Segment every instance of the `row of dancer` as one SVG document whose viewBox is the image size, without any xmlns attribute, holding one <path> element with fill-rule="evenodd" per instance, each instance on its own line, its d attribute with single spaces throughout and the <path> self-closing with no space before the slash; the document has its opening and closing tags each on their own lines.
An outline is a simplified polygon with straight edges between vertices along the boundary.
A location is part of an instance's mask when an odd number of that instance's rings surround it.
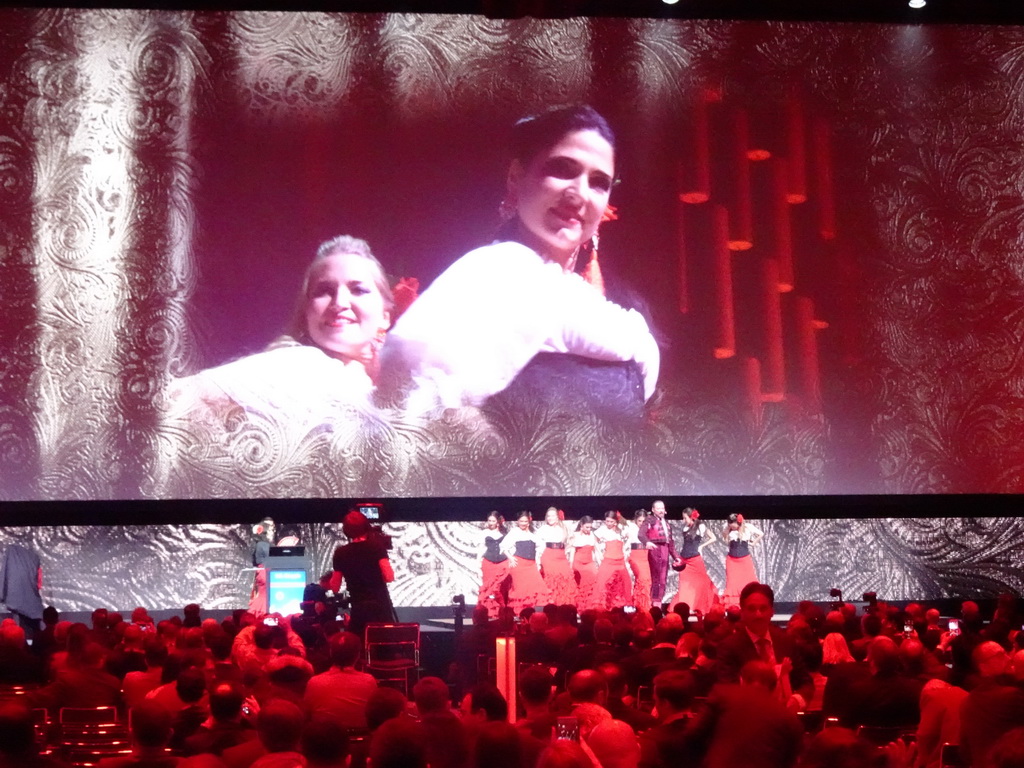
<svg viewBox="0 0 1024 768">
<path fill-rule="evenodd" d="M 679 572 L 679 586 L 670 604 L 685 603 L 693 609 L 706 613 L 719 599 L 718 591 L 709 576 L 702 555 L 703 549 L 715 541 L 715 536 L 692 507 L 683 511 L 681 544 L 677 551 L 666 519 L 664 502 L 656 501 L 650 513 L 639 509 L 630 520 L 615 511 L 608 511 L 600 522 L 586 515 L 571 526 L 558 508 L 549 507 L 541 524 L 535 525 L 530 512 L 521 512 L 511 528 L 496 511 L 488 516 L 483 533 L 482 580 L 477 600 L 495 617 L 506 604 L 518 613 L 524 608 L 551 603 L 575 605 L 579 611 L 631 606 L 643 612 L 665 601 L 665 587 L 669 565 Z M 728 605 L 736 601 L 744 585 L 757 579 L 749 548 L 762 538 L 762 532 L 739 515 L 731 515 L 722 537 L 728 542 L 725 599 Z"/>
</svg>

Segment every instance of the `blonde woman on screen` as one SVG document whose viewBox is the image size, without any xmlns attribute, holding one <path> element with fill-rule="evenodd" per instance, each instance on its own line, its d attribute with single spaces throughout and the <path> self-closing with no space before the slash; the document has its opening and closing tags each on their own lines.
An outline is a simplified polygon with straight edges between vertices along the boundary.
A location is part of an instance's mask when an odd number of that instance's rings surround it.
<svg viewBox="0 0 1024 768">
<path fill-rule="evenodd" d="M 315 424 L 333 406 L 367 403 L 377 370 L 379 351 L 390 323 L 394 300 L 383 269 L 364 240 L 342 235 L 322 243 L 304 275 L 294 314 L 285 332 L 264 351 L 196 374 L 178 382 L 171 396 L 188 407 L 204 404 L 216 413 L 233 405 L 268 416 L 287 415 L 290 427 Z"/>
</svg>

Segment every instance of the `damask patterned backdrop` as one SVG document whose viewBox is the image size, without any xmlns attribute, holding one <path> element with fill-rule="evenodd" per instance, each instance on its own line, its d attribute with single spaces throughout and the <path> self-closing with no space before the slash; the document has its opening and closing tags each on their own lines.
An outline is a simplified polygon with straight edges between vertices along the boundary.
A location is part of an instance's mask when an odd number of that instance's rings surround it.
<svg viewBox="0 0 1024 768">
<path fill-rule="evenodd" d="M 993 597 L 1008 589 L 1020 593 L 1024 587 L 1022 554 L 1017 544 L 1024 533 L 1024 521 L 1018 518 L 870 519 L 866 520 L 754 520 L 767 534 L 752 552 L 760 578 L 774 585 L 780 601 L 827 600 L 830 587 L 839 587 L 850 599 L 872 589 L 885 599 L 936 599 L 946 597 Z M 246 608 L 253 574 L 241 570 L 251 565 L 252 542 L 247 526 L 84 526 L 0 528 L 0 555 L 12 542 L 38 551 L 43 563 L 45 601 L 63 611 L 88 611 L 100 606 L 129 610 L 137 606 L 176 609 L 189 602 L 198 602 L 208 609 Z M 392 562 L 397 576 L 390 593 L 396 606 L 449 606 L 453 595 L 462 594 L 472 604 L 479 588 L 480 526 L 469 522 L 393 523 L 384 528 L 393 538 Z M 316 576 L 329 569 L 333 548 L 344 541 L 337 525 L 303 525 L 294 527 L 308 549 Z M 714 544 L 704 551 L 710 575 L 720 588 L 724 585 L 725 544 Z M 668 592 L 674 595 L 676 575 L 670 570 Z M 708 520 L 713 530 L 721 522 Z"/>
<path fill-rule="evenodd" d="M 499 20 L 462 16 L 114 10 L 1 9 L 0 28 L 0 499 L 53 499 L 664 494 L 849 494 L 1012 493 L 1024 490 L 1024 300 L 1022 161 L 1024 30 L 1017 28 L 609 19 Z M 664 356 L 658 391 L 639 419 L 608 420 L 586 405 L 574 409 L 534 399 L 426 421 L 306 397 L 300 414 L 236 407 L 200 416 L 179 399 L 182 377 L 263 348 L 281 331 L 316 243 L 343 232 L 367 238 L 392 274 L 429 282 L 454 259 L 492 236 L 507 167 L 502 145 L 513 119 L 552 103 L 589 100 L 618 130 L 618 218 L 602 229 L 602 259 L 610 296 L 647 310 Z M 237 585 L 229 573 L 196 585 L 211 602 L 235 600 Z M 96 531 L 19 533 L 76 542 Z M 833 523 L 799 523 L 828 543 Z M 889 546 L 881 523 L 865 522 L 872 539 Z M 214 551 L 227 553 L 231 536 L 220 531 Z M 199 548 L 208 532 L 200 528 L 184 539 Z M 501 292 L 501 274 L 480 290 Z"/>
</svg>

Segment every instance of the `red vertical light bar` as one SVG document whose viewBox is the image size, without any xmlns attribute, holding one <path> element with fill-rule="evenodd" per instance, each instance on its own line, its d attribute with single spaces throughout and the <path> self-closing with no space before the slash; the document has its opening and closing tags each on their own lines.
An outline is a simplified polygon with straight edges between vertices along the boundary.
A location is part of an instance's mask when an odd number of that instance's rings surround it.
<svg viewBox="0 0 1024 768">
<path fill-rule="evenodd" d="M 678 282 L 678 308 L 680 313 L 685 314 L 689 313 L 689 288 L 687 270 L 688 261 L 687 257 L 686 224 L 685 218 L 687 209 L 686 205 L 678 205 L 677 216 L 677 240 L 676 244 L 677 254 Z"/>
<path fill-rule="evenodd" d="M 715 206 L 713 214 L 713 237 L 712 241 L 713 253 L 713 288 L 715 300 L 715 314 L 714 357 L 718 359 L 732 358 L 736 351 L 733 298 L 732 255 L 729 246 L 729 214 L 723 206 Z"/>
<path fill-rule="evenodd" d="M 762 396 L 765 401 L 778 402 L 785 398 L 785 368 L 780 294 L 778 288 L 778 266 L 774 259 L 765 259 L 760 263 L 759 288 L 761 295 L 761 305 L 763 336 Z"/>
<path fill-rule="evenodd" d="M 823 239 L 830 240 L 836 238 L 836 216 L 830 128 L 825 120 L 818 118 L 812 122 L 812 142 L 815 171 L 815 190 L 818 202 L 819 231 Z"/>
<path fill-rule="evenodd" d="M 749 142 L 749 128 L 747 112 L 738 108 L 730 111 L 728 117 L 729 123 L 728 128 L 730 141 L 727 150 L 728 154 L 727 161 L 730 177 L 729 221 L 730 225 L 728 246 L 731 250 L 738 251 L 748 250 L 753 247 L 752 199 L 749 160 L 747 154 Z"/>
<path fill-rule="evenodd" d="M 788 164 L 782 160 L 773 160 L 770 168 L 769 203 L 769 229 L 771 240 L 769 244 L 770 254 L 777 262 L 779 275 L 778 290 L 785 293 L 793 290 L 795 280 L 794 273 L 790 205 L 787 200 Z"/>
<path fill-rule="evenodd" d="M 798 389 L 808 408 L 819 412 L 821 408 L 820 373 L 816 331 L 821 325 L 814 320 L 814 305 L 811 299 L 804 297 L 797 297 L 794 304 L 797 352 L 796 357 L 796 373 Z"/>
<path fill-rule="evenodd" d="M 789 178 L 787 196 L 788 203 L 799 204 L 806 202 L 807 198 L 806 165 L 806 134 L 804 117 L 802 105 L 799 99 L 795 94 L 791 94 L 786 101 L 786 144 Z"/>
<path fill-rule="evenodd" d="M 678 168 L 678 193 L 680 201 L 690 204 L 699 204 L 709 201 L 711 192 L 711 169 L 708 112 L 708 105 L 704 97 L 699 97 L 693 107 L 691 125 L 688 130 L 685 143 L 689 150 L 680 160 Z"/>
</svg>

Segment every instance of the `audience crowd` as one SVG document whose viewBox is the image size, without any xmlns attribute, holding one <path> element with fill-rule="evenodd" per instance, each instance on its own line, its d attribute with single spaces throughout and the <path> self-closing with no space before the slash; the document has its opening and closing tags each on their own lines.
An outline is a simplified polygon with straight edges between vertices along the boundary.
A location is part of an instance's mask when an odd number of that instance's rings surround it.
<svg viewBox="0 0 1024 768">
<path fill-rule="evenodd" d="M 1024 768 L 1024 639 L 1016 598 L 1004 597 L 987 621 L 973 602 L 963 603 L 957 623 L 941 619 L 938 610 L 913 603 L 901 609 L 876 600 L 863 609 L 837 602 L 829 612 L 807 601 L 781 627 L 773 623 L 774 596 L 769 586 L 755 583 L 745 587 L 738 606 L 693 616 L 684 604 L 665 615 L 658 607 L 639 613 L 585 611 L 555 605 L 490 622 L 483 607 L 458 635 L 453 660 L 439 675 L 411 680 L 407 691 L 383 685 L 363 669 L 363 641 L 314 600 L 294 617 L 259 617 L 240 611 L 223 621 L 203 617 L 198 605 L 185 606 L 182 616 L 155 623 L 143 607 L 125 618 L 102 609 L 93 612 L 91 625 L 66 623 L 50 608 L 31 646 L 18 624 L 6 619 L 0 629 L 0 766 L 60 766 L 62 755 L 41 745 L 33 713 L 45 709 L 52 721 L 64 707 L 117 706 L 130 725 L 132 753 L 102 760 L 103 768 L 560 768 L 869 768 L 936 768 L 950 764 L 981 768 Z M 508 701 L 495 685 L 494 640 L 502 634 L 516 636 L 518 696 Z"/>
</svg>

